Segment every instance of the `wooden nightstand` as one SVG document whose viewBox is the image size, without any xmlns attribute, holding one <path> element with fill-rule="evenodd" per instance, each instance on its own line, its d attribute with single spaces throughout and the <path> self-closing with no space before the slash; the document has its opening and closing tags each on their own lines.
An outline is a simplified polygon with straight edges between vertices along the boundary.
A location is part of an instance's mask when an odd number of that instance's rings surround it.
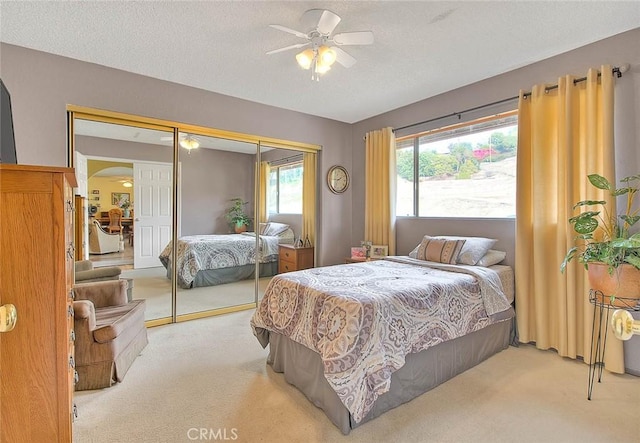
<svg viewBox="0 0 640 443">
<path fill-rule="evenodd" d="M 278 272 L 282 273 L 294 271 L 311 268 L 314 266 L 314 247 L 304 247 L 296 248 L 292 245 L 284 244 L 286 245 L 279 245 L 279 264 Z"/>
</svg>

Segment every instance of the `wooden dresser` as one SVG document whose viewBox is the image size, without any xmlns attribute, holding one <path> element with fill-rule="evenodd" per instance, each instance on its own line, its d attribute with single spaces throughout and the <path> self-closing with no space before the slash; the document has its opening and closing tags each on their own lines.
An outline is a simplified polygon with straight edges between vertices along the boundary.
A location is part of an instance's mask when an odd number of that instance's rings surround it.
<svg viewBox="0 0 640 443">
<path fill-rule="evenodd" d="M 17 321 L 14 329 L 0 334 L 0 443 L 27 442 L 72 442 L 73 394 L 75 373 L 72 292 L 74 256 L 73 208 L 74 200 L 72 187 L 76 185 L 73 169 L 50 167 L 0 164 L 0 305 L 11 304 L 16 307 Z"/>
<path fill-rule="evenodd" d="M 296 248 L 292 245 L 284 244 L 279 246 L 279 263 L 278 272 L 282 273 L 294 271 L 311 268 L 314 266 L 314 247 L 304 247 Z"/>
</svg>

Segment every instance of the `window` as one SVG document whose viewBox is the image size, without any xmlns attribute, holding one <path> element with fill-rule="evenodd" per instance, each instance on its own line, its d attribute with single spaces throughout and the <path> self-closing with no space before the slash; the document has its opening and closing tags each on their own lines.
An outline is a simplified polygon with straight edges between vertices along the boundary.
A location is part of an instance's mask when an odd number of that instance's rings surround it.
<svg viewBox="0 0 640 443">
<path fill-rule="evenodd" d="M 267 197 L 269 214 L 281 213 L 290 214 L 302 214 L 303 173 L 303 166 L 301 162 L 292 164 L 288 164 L 280 166 L 272 166 L 270 170 L 268 193 Z"/>
<path fill-rule="evenodd" d="M 495 116 L 430 131 L 397 139 L 397 201 L 396 216 L 445 217 L 460 218 L 469 217 L 510 218 L 515 216 L 516 164 L 517 142 L 517 112 L 513 111 Z"/>
</svg>

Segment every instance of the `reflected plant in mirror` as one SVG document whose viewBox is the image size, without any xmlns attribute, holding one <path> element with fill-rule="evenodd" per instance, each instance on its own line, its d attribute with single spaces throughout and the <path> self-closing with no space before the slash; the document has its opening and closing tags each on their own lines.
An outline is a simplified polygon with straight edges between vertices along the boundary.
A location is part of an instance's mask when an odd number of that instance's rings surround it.
<svg viewBox="0 0 640 443">
<path fill-rule="evenodd" d="M 230 224 L 233 228 L 236 233 L 246 232 L 254 218 L 248 216 L 245 212 L 245 206 L 249 203 L 241 198 L 237 197 L 230 199 L 232 206 L 226 210 L 226 217 Z"/>
</svg>

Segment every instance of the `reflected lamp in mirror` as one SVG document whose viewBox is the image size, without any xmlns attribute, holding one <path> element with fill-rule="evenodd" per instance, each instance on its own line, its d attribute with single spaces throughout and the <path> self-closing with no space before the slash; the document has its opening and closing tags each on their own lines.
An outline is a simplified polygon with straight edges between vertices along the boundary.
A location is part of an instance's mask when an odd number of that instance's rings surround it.
<svg viewBox="0 0 640 443">
<path fill-rule="evenodd" d="M 181 139 L 179 143 L 181 147 L 185 148 L 189 152 L 194 149 L 195 149 L 199 148 L 200 144 L 199 140 L 193 136 L 188 134 L 183 138 Z"/>
</svg>

